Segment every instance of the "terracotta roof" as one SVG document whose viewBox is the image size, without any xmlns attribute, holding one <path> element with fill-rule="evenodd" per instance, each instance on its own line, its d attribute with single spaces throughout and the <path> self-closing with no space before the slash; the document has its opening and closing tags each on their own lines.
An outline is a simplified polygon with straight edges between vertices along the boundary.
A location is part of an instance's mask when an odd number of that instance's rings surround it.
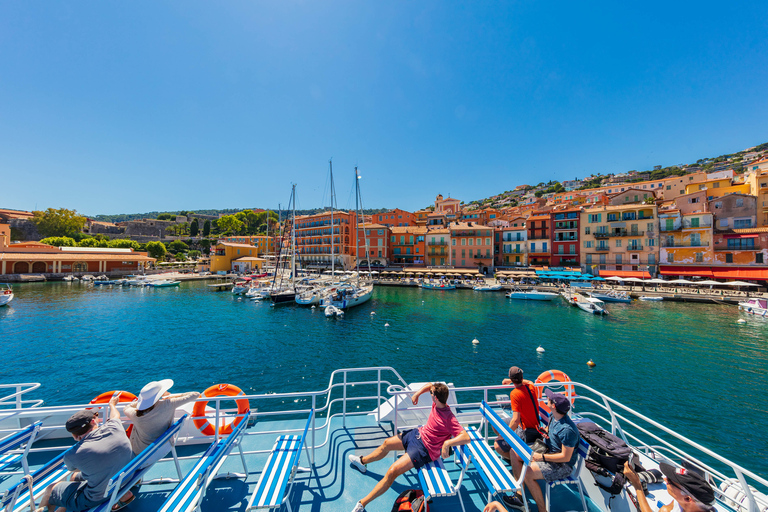
<svg viewBox="0 0 768 512">
<path fill-rule="evenodd" d="M 244 256 L 246 257 L 242 257 L 235 260 L 233 261 L 266 261 L 265 259 L 256 257 L 248 256 Z"/>
<path fill-rule="evenodd" d="M 254 247 L 253 245 L 230 242 L 218 242 L 214 245 L 222 245 L 227 247 L 231 247 L 246 248 L 253 249 Z"/>
<path fill-rule="evenodd" d="M 16 253 L 0 252 L 0 260 L 13 261 L 116 261 L 155 261 L 157 260 L 140 253 L 110 254 L 101 254 L 97 253 L 91 254 L 65 253 L 60 252 L 54 253 Z"/>
<path fill-rule="evenodd" d="M 768 227 L 758 227 L 754 228 L 741 228 L 729 230 L 732 232 L 738 234 L 761 233 L 768 233 Z"/>
<path fill-rule="evenodd" d="M 418 234 L 426 234 L 428 229 L 424 226 L 394 226 L 390 228 L 391 234 L 403 234 L 407 233 Z"/>
</svg>

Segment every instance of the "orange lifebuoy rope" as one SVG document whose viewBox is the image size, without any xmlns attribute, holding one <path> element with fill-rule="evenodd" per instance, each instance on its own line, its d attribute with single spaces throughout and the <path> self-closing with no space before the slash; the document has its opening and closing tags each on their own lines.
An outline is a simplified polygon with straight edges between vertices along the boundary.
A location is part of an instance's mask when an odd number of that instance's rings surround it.
<svg viewBox="0 0 768 512">
<path fill-rule="evenodd" d="M 205 408 L 208 402 L 206 401 L 199 401 L 194 404 L 193 413 L 193 422 L 198 429 L 205 435 L 214 435 L 216 432 L 214 425 L 205 417 Z M 219 435 L 227 435 L 232 432 L 233 428 L 238 425 L 246 418 L 247 414 L 250 410 L 250 405 L 248 399 L 236 399 L 238 416 L 233 422 L 228 425 L 220 424 L 218 431 Z M 240 388 L 231 384 L 219 384 L 210 387 L 203 392 L 202 396 L 210 398 L 220 396 L 225 396 L 233 397 L 245 395 Z"/>
</svg>

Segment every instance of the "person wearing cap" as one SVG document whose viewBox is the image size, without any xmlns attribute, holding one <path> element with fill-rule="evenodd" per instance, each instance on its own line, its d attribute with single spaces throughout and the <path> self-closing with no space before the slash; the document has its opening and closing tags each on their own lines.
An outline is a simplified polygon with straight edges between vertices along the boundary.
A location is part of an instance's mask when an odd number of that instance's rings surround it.
<svg viewBox="0 0 768 512">
<path fill-rule="evenodd" d="M 133 454 L 116 406 L 119 397 L 116 393 L 109 402 L 109 418 L 99 426 L 98 412 L 91 408 L 73 414 L 66 423 L 66 429 L 76 441 L 74 447 L 65 453 L 63 461 L 68 470 L 73 471 L 70 480 L 53 484 L 46 489 L 39 510 L 47 510 L 51 512 L 55 509 L 70 511 L 82 511 L 96 506 L 105 501 L 104 493 L 111 478 L 132 460 Z M 129 490 L 112 509 L 117 510 L 134 500 L 134 496 Z"/>
<path fill-rule="evenodd" d="M 550 420 L 546 429 L 548 434 L 546 441 L 548 453 L 541 453 L 533 452 L 530 465 L 525 477 L 525 483 L 535 501 L 538 511 L 546 510 L 544 497 L 540 487 L 536 481 L 543 479 L 549 482 L 566 478 L 572 473 L 578 457 L 577 446 L 580 438 L 578 428 L 568 415 L 571 403 L 563 394 L 555 393 L 548 387 L 545 391 L 551 412 Z M 523 510 L 524 506 L 520 494 L 512 496 L 506 495 L 502 499 L 509 508 Z M 512 452 L 513 459 L 522 464 L 516 453 Z"/>
<path fill-rule="evenodd" d="M 502 384 L 515 386 L 510 393 L 510 403 L 513 414 L 509 426 L 523 441 L 529 445 L 542 436 L 539 432 L 539 417 L 536 402 L 536 391 L 533 382 L 523 379 L 523 370 L 516 366 L 509 368 L 509 378 L 503 379 Z M 501 435 L 495 439 L 494 448 L 504 459 L 511 460 L 510 455 L 511 448 Z M 523 465 L 512 460 L 514 476 L 518 477 Z"/>
<path fill-rule="evenodd" d="M 139 454 L 169 428 L 173 422 L 176 409 L 185 404 L 193 401 L 200 397 L 200 392 L 191 392 L 171 395 L 168 391 L 174 384 L 172 379 L 166 379 L 159 381 L 153 381 L 143 387 L 138 398 L 126 406 L 124 411 L 129 420 L 134 424 L 130 437 L 130 443 L 134 454 Z"/>
<path fill-rule="evenodd" d="M 707 481 L 697 472 L 684 468 L 677 468 L 667 463 L 662 462 L 659 467 L 660 471 L 664 475 L 667 491 L 674 501 L 660 508 L 659 512 L 708 512 L 714 509 L 715 499 L 714 491 Z M 636 491 L 637 501 L 640 512 L 654 512 L 648 502 L 639 477 L 630 464 L 625 463 L 623 473 Z"/>
<path fill-rule="evenodd" d="M 411 397 L 413 405 L 417 405 L 421 395 L 429 391 L 432 397 L 431 412 L 425 425 L 398 434 L 389 438 L 369 455 L 361 456 L 350 454 L 349 459 L 352 466 L 363 474 L 367 472 L 366 464 L 380 460 L 393 450 L 405 452 L 390 466 L 385 475 L 368 495 L 356 503 L 353 512 L 364 512 L 367 505 L 391 487 L 397 477 L 413 468 L 417 470 L 440 457 L 447 458 L 451 447 L 468 444 L 471 439 L 459 422 L 447 402 L 449 395 L 449 388 L 445 383 L 436 382 L 426 384 Z"/>
</svg>

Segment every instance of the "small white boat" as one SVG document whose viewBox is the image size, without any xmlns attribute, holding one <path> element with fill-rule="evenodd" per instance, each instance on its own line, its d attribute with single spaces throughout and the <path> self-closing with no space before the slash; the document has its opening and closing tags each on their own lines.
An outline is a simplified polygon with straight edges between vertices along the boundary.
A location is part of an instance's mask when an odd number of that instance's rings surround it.
<svg viewBox="0 0 768 512">
<path fill-rule="evenodd" d="M 524 300 L 550 301 L 559 296 L 557 293 L 547 292 L 540 292 L 533 290 L 525 291 L 517 287 L 516 286 L 513 290 L 506 294 L 506 297 L 511 299 Z"/>
<path fill-rule="evenodd" d="M 663 297 L 659 296 L 640 296 L 638 299 L 642 301 L 663 301 Z"/>
<path fill-rule="evenodd" d="M 340 309 L 345 309 L 359 305 L 367 301 L 371 298 L 373 291 L 373 285 L 345 285 L 339 287 L 332 293 L 324 297 L 321 302 L 321 305 L 326 306 L 332 305 Z"/>
<path fill-rule="evenodd" d="M 125 285 L 134 286 L 146 286 L 150 282 L 146 276 L 128 276 L 124 283 Z"/>
<path fill-rule="evenodd" d="M 429 283 L 425 282 L 421 284 L 421 289 L 440 290 L 452 290 L 456 288 L 455 284 L 449 283 Z"/>
<path fill-rule="evenodd" d="M 749 299 L 743 302 L 738 303 L 739 310 L 749 314 L 757 316 L 766 317 L 768 310 L 768 300 L 762 299 Z"/>
<path fill-rule="evenodd" d="M 4 288 L 0 288 L 0 306 L 4 306 L 8 304 L 13 300 L 14 296 L 12 288 L 10 285 L 6 284 Z"/>
<path fill-rule="evenodd" d="M 325 307 L 324 313 L 326 317 L 343 316 L 344 314 L 343 310 L 333 305 L 329 305 Z"/>
<path fill-rule="evenodd" d="M 82 282 L 83 281 L 94 281 L 95 279 L 93 275 L 85 275 L 81 277 Z"/>
<path fill-rule="evenodd" d="M 475 291 L 497 291 L 502 289 L 502 285 L 498 284 L 496 285 L 477 285 L 473 287 L 474 292 Z"/>
<path fill-rule="evenodd" d="M 79 279 L 77 277 L 70 275 L 63 277 L 63 281 L 71 282 L 74 281 L 78 281 Z"/>
<path fill-rule="evenodd" d="M 105 275 L 101 275 L 94 278 L 94 279 L 98 281 L 104 281 L 108 280 L 108 277 Z"/>
<path fill-rule="evenodd" d="M 627 303 L 631 303 L 632 300 L 630 296 L 625 292 L 610 290 L 612 291 L 592 291 L 586 292 L 592 297 L 606 302 Z"/>
<path fill-rule="evenodd" d="M 245 294 L 250 289 L 251 285 L 251 278 L 245 278 L 243 279 L 239 279 L 235 281 L 232 290 L 231 289 L 232 294 L 239 295 Z"/>
<path fill-rule="evenodd" d="M 180 285 L 180 281 L 162 280 L 157 280 L 155 281 L 151 281 L 147 283 L 147 286 L 156 287 L 172 287 Z"/>
<path fill-rule="evenodd" d="M 593 314 L 598 314 L 602 315 L 609 314 L 605 308 L 605 303 L 602 301 L 593 297 L 590 297 L 564 290 L 563 295 L 570 304 L 577 307 L 586 312 Z"/>
</svg>

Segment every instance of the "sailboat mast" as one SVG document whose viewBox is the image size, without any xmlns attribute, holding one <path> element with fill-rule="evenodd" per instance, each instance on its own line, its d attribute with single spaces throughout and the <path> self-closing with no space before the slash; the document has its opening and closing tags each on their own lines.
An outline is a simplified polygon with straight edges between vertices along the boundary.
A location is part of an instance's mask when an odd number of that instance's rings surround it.
<svg viewBox="0 0 768 512">
<path fill-rule="evenodd" d="M 295 213 L 296 202 L 295 195 L 295 189 L 296 185 L 294 183 L 292 186 L 292 199 L 293 203 L 292 216 L 292 224 L 291 228 L 292 232 L 291 245 L 291 281 L 292 285 L 295 284 L 295 276 L 296 268 L 295 264 L 296 244 Z"/>
<path fill-rule="evenodd" d="M 356 217 L 357 215 L 356 224 L 355 238 L 356 244 L 356 265 L 355 265 L 357 272 L 357 282 L 359 287 L 360 276 L 359 259 L 359 226 L 360 222 L 359 201 L 359 179 L 357 166 L 355 166 L 356 204 Z"/>
<path fill-rule="evenodd" d="M 332 167 L 332 160 L 333 159 L 329 160 L 330 172 L 330 184 L 331 206 L 331 250 L 332 270 L 331 279 L 333 280 L 335 276 L 335 252 L 334 235 L 335 237 L 334 228 L 334 218 L 333 214 L 334 210 L 334 194 L 335 194 L 333 178 Z"/>
</svg>

